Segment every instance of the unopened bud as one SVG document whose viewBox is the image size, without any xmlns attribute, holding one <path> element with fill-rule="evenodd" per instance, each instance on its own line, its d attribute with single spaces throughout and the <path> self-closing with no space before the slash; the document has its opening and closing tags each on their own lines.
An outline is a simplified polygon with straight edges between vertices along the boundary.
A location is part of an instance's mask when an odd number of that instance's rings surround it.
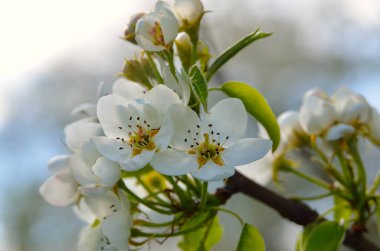
<svg viewBox="0 0 380 251">
<path fill-rule="evenodd" d="M 140 60 L 133 59 L 125 60 L 123 72 L 121 75 L 130 80 L 134 82 L 135 82 L 139 83 L 148 88 L 152 87 L 151 81 L 150 83 L 149 77 L 153 77 L 154 75 L 153 70 L 150 65 L 147 59 L 143 58 Z"/>
<path fill-rule="evenodd" d="M 132 16 L 131 17 L 128 24 L 127 28 L 124 33 L 124 38 L 125 40 L 130 42 L 134 44 L 138 44 L 137 43 L 135 39 L 135 33 L 136 25 L 139 19 L 146 15 L 144 14 L 146 13 L 137 13 Z"/>
</svg>

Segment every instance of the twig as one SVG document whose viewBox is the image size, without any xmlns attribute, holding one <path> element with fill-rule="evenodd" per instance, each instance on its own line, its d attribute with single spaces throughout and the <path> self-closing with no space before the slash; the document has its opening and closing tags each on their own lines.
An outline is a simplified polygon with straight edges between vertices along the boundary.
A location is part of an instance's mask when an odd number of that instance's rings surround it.
<svg viewBox="0 0 380 251">
<path fill-rule="evenodd" d="M 286 198 L 266 188 L 247 178 L 237 171 L 235 175 L 228 179 L 225 187 L 217 190 L 216 195 L 223 205 L 232 195 L 240 192 L 265 204 L 275 210 L 283 217 L 299 225 L 305 226 L 313 222 L 320 217 L 318 213 L 307 205 L 299 201 Z M 380 251 L 380 248 L 366 238 L 362 235 L 353 233 L 349 231 L 346 231 L 346 235 L 344 241 L 344 245 L 345 245 L 359 251 Z"/>
</svg>

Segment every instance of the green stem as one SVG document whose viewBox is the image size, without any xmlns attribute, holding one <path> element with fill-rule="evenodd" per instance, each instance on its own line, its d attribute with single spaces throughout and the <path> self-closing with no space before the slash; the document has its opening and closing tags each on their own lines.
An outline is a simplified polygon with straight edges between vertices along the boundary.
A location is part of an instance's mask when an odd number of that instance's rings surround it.
<svg viewBox="0 0 380 251">
<path fill-rule="evenodd" d="M 297 200 L 316 200 L 328 197 L 332 195 L 334 193 L 330 191 L 331 192 L 329 192 L 322 194 L 313 196 L 305 197 L 290 197 L 290 199 Z"/>
<path fill-rule="evenodd" d="M 190 66 L 194 65 L 196 63 L 197 59 L 197 48 L 198 42 L 199 41 L 195 40 L 193 41 L 192 42 L 192 47 L 191 62 Z"/>
<path fill-rule="evenodd" d="M 213 209 L 215 210 L 224 212 L 229 214 L 233 216 L 237 219 L 238 219 L 241 225 L 244 226 L 244 222 L 242 218 L 236 213 L 228 209 L 220 207 L 212 207 L 209 209 Z"/>
<path fill-rule="evenodd" d="M 370 189 L 369 194 L 370 196 L 374 195 L 376 191 L 380 185 L 380 170 L 378 170 L 377 175 L 376 173 L 375 179 L 373 183 L 371 188 Z"/>
<path fill-rule="evenodd" d="M 207 202 L 208 190 L 208 182 L 203 182 L 201 193 L 201 199 L 199 207 L 201 211 L 205 210 Z"/>
<path fill-rule="evenodd" d="M 172 211 L 170 211 L 158 208 L 155 206 L 151 204 L 146 200 L 142 199 L 139 197 L 128 188 L 122 180 L 121 179 L 118 183 L 119 187 L 126 192 L 127 192 L 128 195 L 137 202 L 138 202 L 155 211 L 159 213 L 169 215 L 175 213 Z"/>
<path fill-rule="evenodd" d="M 331 189 L 330 185 L 325 182 L 321 180 L 308 175 L 293 168 L 289 168 L 286 170 L 300 177 L 320 187 L 330 191 Z"/>
<path fill-rule="evenodd" d="M 347 163 L 346 159 L 345 158 L 340 150 L 337 150 L 336 153 L 341 167 L 345 178 L 345 180 L 347 183 L 348 189 L 352 191 L 356 190 L 354 182 L 354 177 L 352 171 Z"/>
<path fill-rule="evenodd" d="M 169 50 L 165 50 L 164 52 L 167 60 L 168 61 L 170 70 L 174 78 L 177 80 L 176 71 L 174 63 L 173 51 Z"/>
<path fill-rule="evenodd" d="M 138 181 L 144 188 L 148 193 L 150 198 L 151 197 L 152 197 L 158 201 L 161 206 L 167 207 L 171 208 L 171 204 L 166 201 L 160 198 L 157 193 L 154 193 L 143 181 L 140 176 L 136 175 L 136 177 Z"/>
<path fill-rule="evenodd" d="M 172 185 L 175 192 L 178 196 L 180 200 L 182 205 L 186 207 L 188 200 L 188 198 L 186 194 L 182 189 L 177 183 L 172 176 L 164 176 L 169 182 Z"/>
<path fill-rule="evenodd" d="M 150 233 L 142 232 L 141 230 L 137 229 L 131 229 L 131 234 L 132 236 L 141 237 L 148 237 L 152 238 L 159 237 L 171 237 L 183 235 L 189 233 L 190 233 L 204 227 L 208 222 L 210 219 L 214 218 L 215 214 L 213 213 L 212 213 L 202 222 L 199 224 L 191 228 L 172 233 Z"/>
<path fill-rule="evenodd" d="M 163 79 L 160 74 L 154 61 L 150 52 L 146 52 L 148 60 L 148 61 L 150 64 L 153 70 L 154 75 L 156 76 L 157 80 L 160 84 L 163 84 L 164 83 Z"/>
</svg>

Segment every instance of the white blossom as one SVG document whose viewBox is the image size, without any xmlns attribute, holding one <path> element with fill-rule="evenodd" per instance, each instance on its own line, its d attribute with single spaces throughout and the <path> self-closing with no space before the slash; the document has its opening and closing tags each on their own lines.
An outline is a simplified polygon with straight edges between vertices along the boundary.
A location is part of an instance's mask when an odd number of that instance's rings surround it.
<svg viewBox="0 0 380 251">
<path fill-rule="evenodd" d="M 96 218 L 95 222 L 88 226 L 82 229 L 79 240 L 78 247 L 79 251 L 101 251 L 105 250 L 110 251 L 129 251 L 129 243 L 130 229 L 132 224 L 129 201 L 127 200 L 127 196 L 124 192 L 119 190 L 118 192 L 118 196 L 114 193 L 110 191 L 100 196 L 88 197 L 84 198 L 85 203 L 86 205 L 84 209 L 86 213 L 91 215 L 90 219 Z M 82 214 L 81 207 L 77 210 Z"/>
<path fill-rule="evenodd" d="M 336 113 L 336 118 L 338 122 L 343 123 L 354 125 L 360 123 L 358 124 L 363 124 L 367 123 L 370 119 L 371 113 L 371 108 L 368 103 L 364 97 L 353 92 L 348 89 L 343 87 L 338 89 L 332 97 L 333 103 Z"/>
<path fill-rule="evenodd" d="M 155 11 L 146 15 L 139 19 L 136 25 L 136 36 L 135 38 L 137 42 L 144 50 L 149 51 L 160 51 L 164 50 L 173 42 L 176 37 L 178 33 L 179 26 L 178 21 L 175 15 L 165 6 L 158 2 L 155 7 Z"/>
<path fill-rule="evenodd" d="M 321 133 L 334 123 L 336 117 L 334 107 L 331 103 L 326 94 L 322 91 L 318 89 L 313 89 L 306 93 L 303 100 L 303 103 L 300 109 L 300 123 L 304 131 L 312 135 L 317 135 Z"/>
<path fill-rule="evenodd" d="M 202 115 L 200 119 L 196 113 L 187 106 L 181 104 L 177 105 L 173 105 L 170 109 L 171 120 L 174 127 L 174 133 L 170 144 L 170 148 L 163 150 L 156 154 L 151 164 L 158 172 L 168 175 L 182 175 L 190 172 L 193 176 L 201 180 L 208 181 L 217 181 L 228 177 L 234 174 L 234 167 L 252 162 L 261 158 L 268 152 L 271 147 L 271 141 L 265 139 L 247 138 L 242 138 L 245 133 L 247 125 L 247 114 L 243 105 L 239 99 L 229 98 L 219 102 L 207 113 Z"/>
<path fill-rule="evenodd" d="M 170 89 L 163 85 L 158 85 L 145 93 L 138 99 L 133 100 L 121 97 L 115 94 L 107 95 L 99 100 L 97 109 L 98 113 L 98 118 L 106 136 L 102 137 L 94 137 L 93 141 L 102 155 L 109 159 L 120 163 L 121 167 L 126 170 L 137 170 L 148 164 L 153 157 L 156 151 L 167 148 L 173 131 L 167 117 L 165 115 L 170 106 L 181 102 L 178 96 Z"/>
</svg>

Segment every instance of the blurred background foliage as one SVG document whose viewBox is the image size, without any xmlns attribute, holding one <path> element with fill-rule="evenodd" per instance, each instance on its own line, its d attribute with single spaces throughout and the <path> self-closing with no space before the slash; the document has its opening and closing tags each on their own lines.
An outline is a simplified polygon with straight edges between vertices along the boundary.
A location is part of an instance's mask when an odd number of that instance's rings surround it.
<svg viewBox="0 0 380 251">
<path fill-rule="evenodd" d="M 124 58 L 138 55 L 137 48 L 120 39 L 130 15 L 138 11 L 148 11 L 153 8 L 154 0 L 86 1 L 54 1 L 38 0 L 29 2 L 25 0 L 5 1 L 0 2 L 0 26 L 4 37 L 0 51 L 0 165 L 2 173 L 0 177 L 0 251 L 66 251 L 76 250 L 77 235 L 82 224 L 74 215 L 70 208 L 53 208 L 42 200 L 38 193 L 38 186 L 48 177 L 47 160 L 54 155 L 65 153 L 63 138 L 63 126 L 75 119 L 71 115 L 71 110 L 76 104 L 95 101 L 97 85 L 101 82 L 112 83 L 115 79 L 114 75 L 121 71 Z M 374 107 L 380 110 L 380 2 L 376 0 L 305 0 L 248 0 L 220 1 L 204 0 L 205 9 L 213 11 L 205 15 L 201 37 L 209 44 L 212 55 L 217 55 L 235 41 L 259 27 L 265 32 L 273 32 L 274 35 L 251 46 L 228 63 L 213 80 L 213 85 L 217 85 L 226 80 L 240 80 L 251 84 L 261 91 L 277 114 L 290 109 L 297 109 L 306 90 L 318 86 L 331 93 L 340 86 L 345 85 L 364 95 Z M 237 194 L 226 206 L 242 215 L 244 219 L 256 225 L 263 234 L 269 251 L 292 250 L 300 227 L 281 218 L 272 209 Z M 216 249 L 228 251 L 234 250 L 239 233 L 239 224 L 234 218 L 221 214 L 222 223 L 226 226 L 223 240 Z M 267 184 L 287 194 L 303 194 L 316 189 L 284 175 L 282 188 Z M 169 240 L 162 246 L 154 242 L 149 246 L 150 250 L 177 250 L 175 240 Z M 378 154 L 377 149 L 365 149 L 371 173 L 379 167 L 373 156 Z M 329 208 L 329 200 L 311 204 L 321 212 Z M 223 95 L 211 93 L 214 101 Z M 370 230 L 375 228 L 374 223 L 370 223 Z M 375 231 L 372 238 L 377 239 Z"/>
</svg>

